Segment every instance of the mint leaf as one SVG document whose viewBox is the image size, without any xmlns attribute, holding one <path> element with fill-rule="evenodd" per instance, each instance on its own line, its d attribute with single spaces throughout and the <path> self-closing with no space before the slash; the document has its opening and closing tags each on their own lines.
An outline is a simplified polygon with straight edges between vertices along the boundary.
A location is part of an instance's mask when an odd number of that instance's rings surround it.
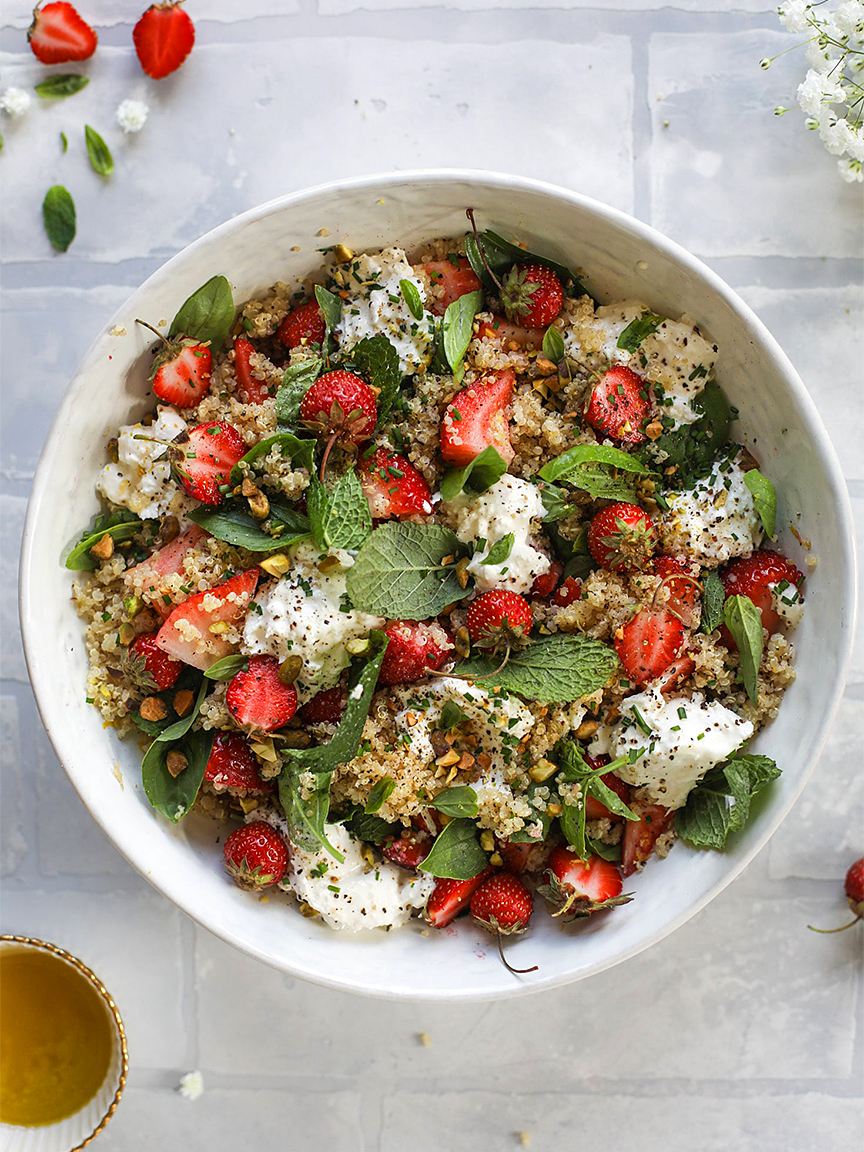
<svg viewBox="0 0 864 1152">
<path fill-rule="evenodd" d="M 174 743 L 165 738 L 166 729 L 150 746 L 142 762 L 142 781 L 145 793 L 151 805 L 175 824 L 182 819 L 193 805 L 203 780 L 216 731 L 199 730 Z M 187 766 L 175 777 L 167 770 L 167 758 L 170 751 L 179 752 L 187 758 Z"/>
<path fill-rule="evenodd" d="M 291 842 L 307 852 L 317 852 L 322 845 L 337 861 L 344 861 L 344 855 L 330 844 L 325 833 L 325 827 L 329 813 L 332 771 L 325 771 L 316 776 L 313 788 L 307 797 L 303 797 L 299 778 L 303 769 L 292 769 L 285 765 L 278 778 L 278 794 L 289 828 Z"/>
<path fill-rule="evenodd" d="M 377 527 L 362 547 L 347 575 L 347 591 L 352 604 L 356 610 L 395 619 L 429 620 L 449 604 L 464 598 L 469 593 L 459 586 L 454 563 L 444 566 L 442 559 L 460 554 L 462 544 L 452 531 L 442 526 L 390 521 Z"/>
<path fill-rule="evenodd" d="M 308 518 L 290 509 L 276 506 L 271 501 L 270 532 L 265 531 L 261 524 L 239 506 L 232 504 L 214 508 L 202 505 L 189 512 L 188 518 L 218 540 L 256 552 L 268 552 L 279 551 L 309 535 L 310 527 Z"/>
<path fill-rule="evenodd" d="M 279 432 L 256 443 L 231 470 L 230 483 L 235 486 L 242 482 L 244 472 L 240 465 L 250 465 L 260 458 L 267 456 L 276 446 L 280 447 L 281 454 L 297 461 L 310 472 L 313 470 L 316 441 L 309 439 L 301 439 L 289 432 Z"/>
<path fill-rule="evenodd" d="M 562 480 L 579 485 L 572 477 L 581 475 L 580 470 L 584 465 L 598 464 L 610 466 L 629 473 L 648 474 L 652 471 L 645 463 L 638 458 L 614 447 L 597 444 L 590 445 L 576 445 L 545 465 L 540 470 L 539 475 L 542 480 L 552 482 Z"/>
<path fill-rule="evenodd" d="M 503 565 L 510 556 L 515 541 L 515 537 L 513 533 L 509 533 L 494 543 L 486 557 L 481 561 L 481 565 Z"/>
<path fill-rule="evenodd" d="M 322 350 L 326 357 L 329 353 L 333 344 L 333 331 L 339 324 L 341 319 L 342 305 L 341 299 L 320 285 L 315 285 L 315 296 L 320 308 L 325 324 L 325 333 Z"/>
<path fill-rule="evenodd" d="M 758 702 L 757 683 L 763 648 L 763 632 L 761 615 L 759 610 L 747 596 L 735 595 L 725 600 L 723 619 L 737 645 L 746 692 L 755 706 Z"/>
<path fill-rule="evenodd" d="M 441 332 L 442 348 L 448 364 L 457 379 L 461 379 L 463 359 L 473 335 L 473 320 L 483 303 L 483 293 L 479 290 L 461 295 L 448 306 L 444 314 Z"/>
<path fill-rule="evenodd" d="M 65 252 L 76 236 L 76 214 L 74 202 L 69 192 L 61 185 L 53 185 L 46 193 L 42 207 L 44 228 L 53 247 L 58 251 Z"/>
<path fill-rule="evenodd" d="M 700 626 L 700 631 L 706 634 L 713 632 L 723 621 L 725 594 L 725 589 L 717 571 L 712 569 L 705 574 L 702 581 L 702 600 Z"/>
<path fill-rule="evenodd" d="M 419 869 L 434 876 L 455 879 L 470 879 L 479 874 L 487 865 L 487 857 L 479 842 L 476 826 L 472 819 L 456 819 L 448 823 L 436 839 L 429 854 L 423 862 L 419 865 Z"/>
<path fill-rule="evenodd" d="M 170 326 L 169 336 L 183 335 L 209 345 L 213 356 L 222 347 L 233 325 L 235 312 L 232 291 L 228 281 L 224 276 L 218 275 L 213 277 L 188 297 L 176 314 Z"/>
<path fill-rule="evenodd" d="M 499 661 L 473 656 L 458 663 L 456 670 L 462 676 L 483 676 L 484 688 L 499 688 L 542 703 L 565 703 L 578 700 L 602 687 L 618 667 L 618 658 L 613 648 L 594 638 L 566 633 L 557 633 L 539 638 L 524 648 L 513 651 L 507 664 L 496 672 Z"/>
<path fill-rule="evenodd" d="M 716 458 L 727 442 L 731 423 L 731 413 L 727 400 L 716 382 L 710 381 L 698 396 L 691 400 L 691 407 L 702 414 L 695 422 L 678 427 L 640 448 L 640 457 L 663 473 L 665 485 L 678 489 L 692 487 L 697 480 L 708 475 Z"/>
<path fill-rule="evenodd" d="M 408 279 L 402 279 L 400 282 L 400 290 L 404 300 L 414 318 L 420 321 L 423 317 L 423 304 L 418 290 L 414 282 Z"/>
<path fill-rule="evenodd" d="M 331 492 L 313 471 L 310 475 L 310 485 L 307 491 L 307 510 L 312 531 L 318 546 L 324 550 L 335 548 L 350 550 L 360 549 L 372 533 L 372 521 L 368 503 L 356 471 L 352 468 L 340 477 Z"/>
<path fill-rule="evenodd" d="M 379 423 L 389 412 L 399 392 L 402 380 L 399 355 L 395 347 L 384 334 L 365 338 L 352 347 L 349 354 L 350 361 L 355 364 L 371 385 L 379 390 L 376 400 Z"/>
<path fill-rule="evenodd" d="M 89 82 L 89 78 L 79 74 L 55 74 L 34 86 L 35 93 L 44 99 L 58 99 L 70 96 L 82 90 Z"/>
<path fill-rule="evenodd" d="M 463 490 L 478 494 L 486 491 L 496 483 L 507 471 L 507 464 L 494 447 L 490 446 L 481 451 L 469 464 L 460 469 L 447 472 L 441 482 L 439 490 L 443 501 L 451 501 Z"/>
<path fill-rule="evenodd" d="M 364 810 L 365 814 L 370 815 L 375 813 L 379 810 L 395 789 L 396 784 L 395 780 L 389 777 L 384 777 L 378 780 L 370 791 Z"/>
<path fill-rule="evenodd" d="M 645 309 L 640 317 L 633 320 L 621 333 L 617 342 L 617 348 L 630 353 L 634 352 L 647 336 L 651 335 L 664 322 L 666 318 Z"/>
<path fill-rule="evenodd" d="M 432 806 L 444 814 L 452 818 L 466 818 L 475 819 L 478 814 L 478 800 L 476 791 L 468 785 L 461 785 L 448 788 L 438 793 L 431 802 Z"/>
<path fill-rule="evenodd" d="M 78 571 L 94 571 L 99 563 L 90 553 L 90 549 L 101 540 L 103 536 L 110 535 L 117 542 L 130 539 L 142 527 L 142 522 L 132 511 L 122 510 L 107 516 L 101 516 L 96 519 L 92 528 L 85 530 L 79 541 L 69 552 L 64 562 L 67 569 Z"/>
<path fill-rule="evenodd" d="M 697 848 L 720 850 L 725 847 L 729 834 L 743 828 L 749 817 L 752 798 L 780 775 L 781 771 L 773 760 L 764 756 L 744 753 L 711 770 L 700 785 L 689 794 L 686 805 L 675 813 L 675 827 L 679 836 Z"/>
<path fill-rule="evenodd" d="M 310 387 L 317 379 L 323 369 L 324 363 L 321 357 L 315 355 L 288 367 L 283 374 L 282 383 L 276 395 L 276 412 L 278 425 L 281 427 L 292 424 L 298 419 L 302 401 Z"/>
<path fill-rule="evenodd" d="M 102 136 L 89 125 L 85 125 L 85 138 L 89 161 L 92 169 L 99 175 L 105 177 L 110 176 L 114 169 L 114 163 L 112 155 Z"/>
<path fill-rule="evenodd" d="M 224 681 L 232 679 L 236 674 L 247 666 L 249 657 L 242 653 L 228 655 L 216 661 L 205 670 L 203 674 L 206 679 L 217 681 Z"/>
<path fill-rule="evenodd" d="M 577 506 L 574 501 L 573 493 L 561 487 L 544 481 L 538 486 L 545 511 L 543 519 L 544 523 L 551 523 L 559 521 L 568 517 L 576 511 Z"/>
<path fill-rule="evenodd" d="M 550 325 L 544 335 L 542 343 L 542 350 L 545 356 L 556 365 L 565 359 L 566 352 L 564 342 L 560 332 L 554 325 Z"/>
<path fill-rule="evenodd" d="M 755 507 L 767 536 L 771 538 L 775 535 L 777 506 L 776 492 L 773 483 L 756 468 L 747 471 L 744 475 L 745 484 L 753 496 Z"/>
</svg>

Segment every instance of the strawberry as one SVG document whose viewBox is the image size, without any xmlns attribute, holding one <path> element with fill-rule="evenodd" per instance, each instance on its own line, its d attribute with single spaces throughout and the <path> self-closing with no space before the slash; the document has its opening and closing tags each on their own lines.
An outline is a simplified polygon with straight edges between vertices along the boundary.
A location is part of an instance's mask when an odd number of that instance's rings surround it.
<svg viewBox="0 0 864 1152">
<path fill-rule="evenodd" d="M 690 626 L 694 618 L 693 611 L 699 589 L 694 581 L 699 572 L 695 567 L 671 556 L 662 555 L 654 558 L 653 567 L 655 574 L 661 577 L 666 594 L 665 607 L 681 618 L 685 625 Z M 675 579 L 680 575 L 689 579 Z"/>
<path fill-rule="evenodd" d="M 509 872 L 499 872 L 488 879 L 475 891 L 470 900 L 471 917 L 490 932 L 507 935 L 521 933 L 526 929 L 533 911 L 533 900 L 529 891 L 518 877 Z"/>
<path fill-rule="evenodd" d="M 273 792 L 276 786 L 274 781 L 264 780 L 260 774 L 259 765 L 245 737 L 241 733 L 221 731 L 216 734 L 205 770 L 204 779 L 211 784 L 216 791 L 247 795 L 263 795 Z"/>
<path fill-rule="evenodd" d="M 721 574 L 726 597 L 740 595 L 748 597 L 761 612 L 763 628 L 772 633 L 779 629 L 782 619 L 773 606 L 771 587 L 784 581 L 799 587 L 805 576 L 789 561 L 776 551 L 760 549 L 747 557 L 733 560 Z M 724 625 L 721 632 L 728 646 L 734 646 L 734 642 Z"/>
<path fill-rule="evenodd" d="M 553 604 L 559 607 L 565 607 L 577 601 L 581 598 L 581 581 L 574 576 L 567 576 L 552 597 Z"/>
<path fill-rule="evenodd" d="M 853 920 L 836 928 L 826 929 L 815 928 L 811 925 L 807 925 L 811 930 L 825 934 L 830 934 L 848 929 L 864 918 L 864 858 L 861 858 L 851 865 L 846 874 L 844 885 L 844 891 L 853 914 Z"/>
<path fill-rule="evenodd" d="M 94 54 L 98 40 L 95 30 L 85 22 L 71 3 L 63 2 L 53 2 L 43 6 L 36 5 L 33 21 L 26 36 L 32 51 L 43 64 L 50 65 L 86 60 Z"/>
<path fill-rule="evenodd" d="M 404 868 L 416 871 L 419 865 L 423 862 L 430 851 L 433 843 L 432 837 L 428 834 L 410 830 L 406 830 L 397 838 L 387 842 L 380 846 L 380 850 L 386 859 Z"/>
<path fill-rule="evenodd" d="M 141 596 L 165 619 L 174 606 L 185 598 L 185 594 L 168 588 L 166 578 L 173 575 L 184 575 L 184 559 L 207 533 L 195 524 L 189 524 L 177 537 L 150 555 L 147 559 L 127 570 L 124 579 L 133 586 L 141 588 Z"/>
<path fill-rule="evenodd" d="M 428 674 L 429 669 L 439 669 L 450 660 L 454 647 L 449 635 L 436 621 L 418 622 L 408 620 L 395 620 L 388 623 L 384 630 L 389 642 L 383 659 L 378 681 L 383 684 L 394 684 L 409 683 L 422 678 Z"/>
<path fill-rule="evenodd" d="M 162 79 L 177 70 L 183 63 L 191 51 L 195 40 L 195 30 L 192 20 L 178 2 L 155 3 L 140 17 L 133 30 L 133 40 L 138 58 L 142 68 L 152 79 Z"/>
<path fill-rule="evenodd" d="M 234 348 L 234 365 L 239 397 L 243 403 L 254 404 L 260 404 L 271 395 L 267 383 L 254 375 L 251 364 L 251 357 L 255 349 L 249 340 L 243 337 L 235 339 Z"/>
<path fill-rule="evenodd" d="M 592 795 L 587 795 L 585 802 L 587 819 L 596 819 L 607 818 L 613 821 L 623 819 L 610 812 L 608 808 Z M 630 786 L 613 773 L 606 773 L 600 777 L 603 783 L 618 795 L 621 800 L 629 806 Z M 609 762 L 608 756 L 603 755 L 595 757 L 583 752 L 584 759 L 592 770 L 599 768 Z"/>
<path fill-rule="evenodd" d="M 263 821 L 255 821 L 236 828 L 227 838 L 223 850 L 224 862 L 229 873 L 240 887 L 250 890 L 259 890 L 274 885 L 283 879 L 288 865 L 289 853 L 288 845 L 271 825 Z"/>
<path fill-rule="evenodd" d="M 674 814 L 671 810 L 659 805 L 646 805 L 640 809 L 640 821 L 629 821 L 625 823 L 622 847 L 622 857 L 621 872 L 624 878 L 634 873 L 639 865 L 643 863 L 650 857 L 656 840 L 668 827 Z"/>
<path fill-rule="evenodd" d="M 663 674 L 679 656 L 684 638 L 684 628 L 680 620 L 667 611 L 641 608 L 630 621 L 616 632 L 614 642 L 617 653 L 627 675 L 636 685 L 643 685 Z"/>
<path fill-rule="evenodd" d="M 157 632 L 139 634 L 134 638 L 128 648 L 123 671 L 142 691 L 151 692 L 166 690 L 175 684 L 182 670 L 182 662 L 174 659 L 157 646 Z"/>
<path fill-rule="evenodd" d="M 466 623 L 471 641 L 479 647 L 496 651 L 525 644 L 534 623 L 531 608 L 523 597 L 516 593 L 508 590 L 495 589 L 484 593 L 472 602 L 466 616 Z"/>
<path fill-rule="evenodd" d="M 496 841 L 497 849 L 503 860 L 505 869 L 509 872 L 520 874 L 526 870 L 529 857 L 535 846 L 535 844 L 506 841 Z"/>
<path fill-rule="evenodd" d="M 158 398 L 179 408 L 194 408 L 209 390 L 211 383 L 212 355 L 208 344 L 189 338 L 167 339 L 149 324 L 139 321 L 157 334 L 162 342 L 159 350 L 155 357 L 149 378 L 154 392 Z"/>
<path fill-rule="evenodd" d="M 487 447 L 492 446 L 507 463 L 512 460 L 514 453 L 510 443 L 508 426 L 509 410 L 515 379 L 513 371 L 507 369 L 489 373 L 456 395 L 446 410 L 441 425 L 441 454 L 445 461 L 458 467 L 468 464 Z"/>
<path fill-rule="evenodd" d="M 492 867 L 486 867 L 477 876 L 467 880 L 440 878 L 436 879 L 435 886 L 427 902 L 424 915 L 429 924 L 437 928 L 444 928 L 463 911 L 467 908 L 473 894 L 493 873 Z"/>
<path fill-rule="evenodd" d="M 325 337 L 325 322 L 317 301 L 313 299 L 298 305 L 289 311 L 279 326 L 276 333 L 277 339 L 287 347 L 292 348 L 300 346 L 322 345 Z"/>
<path fill-rule="evenodd" d="M 692 674 L 696 667 L 695 662 L 688 652 L 684 652 L 660 675 L 657 685 L 662 693 L 667 694 L 677 688 Z"/>
<path fill-rule="evenodd" d="M 427 261 L 419 266 L 428 274 L 433 291 L 428 302 L 429 309 L 435 314 L 442 315 L 448 306 L 461 296 L 482 289 L 481 282 L 471 267 L 467 257 L 461 256 L 456 258 L 437 261 Z"/>
<path fill-rule="evenodd" d="M 359 444 L 370 436 L 377 422 L 377 407 L 375 395 L 369 385 L 355 375 L 343 370 L 336 370 L 323 374 L 306 392 L 300 405 L 300 417 L 304 424 L 328 440 L 322 460 L 321 471 L 323 476 L 332 446 L 337 442 L 344 448 L 350 448 Z"/>
<path fill-rule="evenodd" d="M 546 328 L 559 314 L 563 304 L 564 294 L 560 280 L 552 270 L 540 264 L 515 265 L 505 278 L 501 290 L 501 299 L 508 321 L 521 324 L 528 328 Z"/>
<path fill-rule="evenodd" d="M 538 894 L 544 895 L 552 915 L 566 921 L 587 916 L 597 911 L 615 907 L 629 902 L 632 897 L 622 894 L 622 878 L 617 865 L 596 856 L 589 856 L 587 861 L 580 860 L 574 853 L 562 845 L 552 850 L 549 860 L 546 875 L 548 883 L 538 888 Z"/>
<path fill-rule="evenodd" d="M 257 584 L 259 570 L 255 568 L 237 574 L 210 590 L 197 593 L 173 609 L 160 629 L 157 638 L 158 647 L 173 657 L 205 671 L 215 661 L 235 651 L 235 641 L 226 638 L 232 630 L 240 627 Z"/>
<path fill-rule="evenodd" d="M 656 534 L 653 522 L 646 512 L 637 505 L 622 502 L 609 505 L 594 516 L 589 528 L 588 543 L 591 554 L 599 566 L 614 571 L 628 571 L 645 568 L 655 546 Z"/>
<path fill-rule="evenodd" d="M 228 485 L 230 474 L 233 467 L 246 453 L 246 445 L 238 431 L 226 422 L 213 421 L 195 427 L 188 432 L 188 441 L 175 451 L 176 466 L 183 488 L 194 498 L 207 505 L 220 505 L 225 496 L 220 488 Z"/>
<path fill-rule="evenodd" d="M 333 688 L 317 694 L 300 708 L 300 715 L 305 723 L 338 722 L 341 718 L 347 702 L 347 689 L 343 683 Z"/>
<path fill-rule="evenodd" d="M 509 351 L 534 349 L 540 350 L 546 329 L 530 329 L 512 323 L 502 316 L 493 316 L 492 322 L 484 321 L 480 322 L 478 330 L 478 338 L 485 340 L 496 340 L 500 341 L 502 348 Z"/>
<path fill-rule="evenodd" d="M 604 373 L 592 391 L 585 411 L 585 421 L 599 431 L 624 443 L 633 444 L 643 443 L 647 438 L 641 427 L 649 413 L 650 405 L 645 381 L 628 367 L 616 365 Z"/>
<path fill-rule="evenodd" d="M 362 487 L 368 501 L 372 518 L 379 519 L 431 514 L 432 510 L 431 491 L 421 473 L 411 465 L 407 458 L 384 447 L 380 447 L 362 454 L 358 464 L 358 471 Z"/>
<path fill-rule="evenodd" d="M 271 731 L 281 728 L 292 718 L 297 708 L 297 693 L 293 684 L 284 684 L 279 677 L 279 661 L 271 655 L 250 656 L 248 668 L 238 672 L 229 683 L 225 699 L 229 711 L 239 725 L 249 728 Z"/>
<path fill-rule="evenodd" d="M 548 598 L 556 589 L 563 570 L 563 565 L 560 561 L 553 559 L 547 572 L 536 577 L 528 594 L 529 598 Z"/>
</svg>

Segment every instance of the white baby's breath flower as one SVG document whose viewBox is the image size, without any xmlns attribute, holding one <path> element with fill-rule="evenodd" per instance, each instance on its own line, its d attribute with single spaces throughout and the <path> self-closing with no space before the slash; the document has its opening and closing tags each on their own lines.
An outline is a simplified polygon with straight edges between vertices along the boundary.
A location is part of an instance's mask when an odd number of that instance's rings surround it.
<svg viewBox="0 0 864 1152">
<path fill-rule="evenodd" d="M 840 35 L 844 37 L 856 34 L 864 35 L 864 4 L 859 0 L 848 0 L 841 4 L 833 15 L 834 23 Z"/>
<path fill-rule="evenodd" d="M 838 168 L 842 179 L 847 183 L 864 182 L 864 172 L 862 172 L 862 160 L 848 159 L 838 161 Z"/>
<path fill-rule="evenodd" d="M 26 90 L 16 87 L 9 87 L 0 94 L 0 108 L 10 116 L 17 119 L 23 116 L 29 108 L 31 103 L 31 96 Z"/>
<path fill-rule="evenodd" d="M 116 118 L 119 125 L 125 133 L 130 134 L 139 132 L 146 122 L 149 112 L 149 106 L 142 101 L 131 99 L 126 99 L 117 107 Z"/>
<path fill-rule="evenodd" d="M 808 31 L 808 13 L 810 5 L 804 0 L 788 0 L 779 6 L 778 10 L 780 21 L 789 31 L 797 33 Z"/>
</svg>

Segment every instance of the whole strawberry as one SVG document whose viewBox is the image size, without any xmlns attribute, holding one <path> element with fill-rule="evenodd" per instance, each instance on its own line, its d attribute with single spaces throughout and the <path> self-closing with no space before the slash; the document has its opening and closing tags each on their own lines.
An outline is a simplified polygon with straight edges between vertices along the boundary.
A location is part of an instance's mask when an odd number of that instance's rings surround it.
<svg viewBox="0 0 864 1152">
<path fill-rule="evenodd" d="M 844 891 L 854 916 L 853 920 L 844 925 L 831 929 L 822 929 L 809 926 L 811 930 L 826 934 L 844 931 L 864 918 L 864 856 L 850 866 L 845 877 Z"/>
<path fill-rule="evenodd" d="M 263 821 L 255 821 L 241 826 L 231 833 L 224 844 L 223 853 L 226 869 L 240 887 L 250 890 L 258 890 L 274 885 L 282 880 L 287 868 L 289 853 L 287 844 L 271 825 Z"/>
<path fill-rule="evenodd" d="M 317 301 L 313 299 L 297 305 L 287 313 L 276 332 L 277 339 L 288 348 L 313 345 L 322 345 L 325 337 L 325 322 Z"/>
<path fill-rule="evenodd" d="M 123 664 L 123 672 L 141 691 L 150 692 L 166 690 L 175 684 L 182 670 L 182 663 L 168 655 L 156 643 L 157 632 L 138 634 L 129 646 Z"/>
<path fill-rule="evenodd" d="M 377 407 L 375 394 L 367 383 L 355 375 L 343 370 L 336 370 L 323 374 L 308 390 L 301 401 L 300 416 L 303 423 L 327 441 L 321 464 L 322 478 L 333 443 L 338 443 L 344 448 L 356 447 L 370 436 L 377 422 Z"/>
<path fill-rule="evenodd" d="M 384 630 L 389 642 L 382 663 L 378 680 L 383 684 L 409 683 L 427 676 L 430 669 L 440 669 L 451 657 L 453 644 L 446 631 L 435 620 L 428 623 L 405 620 L 395 620 L 388 623 Z"/>
<path fill-rule="evenodd" d="M 546 327 L 560 314 L 564 297 L 562 285 L 556 274 L 542 264 L 516 265 L 507 275 L 501 289 L 501 300 L 508 319 L 529 329 Z"/>
<path fill-rule="evenodd" d="M 533 616 L 528 602 L 520 595 L 512 591 L 496 589 L 484 593 L 471 604 L 466 616 L 466 624 L 472 644 L 496 653 L 525 644 L 533 624 Z"/>
<path fill-rule="evenodd" d="M 527 927 L 533 911 L 533 902 L 530 892 L 518 877 L 506 871 L 495 874 L 475 891 L 469 903 L 472 919 L 492 933 L 508 935 L 522 933 Z"/>
<path fill-rule="evenodd" d="M 631 503 L 619 502 L 608 506 L 594 516 L 589 528 L 588 543 L 591 554 L 599 566 L 611 571 L 630 571 L 645 568 L 654 550 L 656 542 L 656 532 L 652 520 L 642 508 Z"/>
<path fill-rule="evenodd" d="M 195 33 L 193 22 L 178 1 L 153 4 L 140 18 L 133 31 L 133 40 L 139 61 L 145 73 L 155 79 L 162 79 L 177 70 L 183 63 L 194 45 Z"/>
</svg>

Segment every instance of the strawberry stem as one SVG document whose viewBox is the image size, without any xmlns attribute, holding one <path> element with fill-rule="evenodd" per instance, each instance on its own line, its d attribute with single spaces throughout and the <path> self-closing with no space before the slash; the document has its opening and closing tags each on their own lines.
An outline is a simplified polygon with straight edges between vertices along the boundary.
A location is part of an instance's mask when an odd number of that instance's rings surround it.
<svg viewBox="0 0 864 1152">
<path fill-rule="evenodd" d="M 512 650 L 509 645 L 502 662 L 498 667 L 489 673 L 478 675 L 473 675 L 461 674 L 453 672 L 446 672 L 426 666 L 426 670 L 432 674 L 445 677 L 462 679 L 468 682 L 472 682 L 493 677 L 499 674 L 508 663 Z"/>
<path fill-rule="evenodd" d="M 155 334 L 166 346 L 169 342 L 165 336 L 155 327 L 147 322 L 140 319 L 136 318 L 136 323 L 141 325 Z"/>
<path fill-rule="evenodd" d="M 337 430 L 331 434 L 331 435 L 328 441 L 321 461 L 319 477 L 323 483 L 326 468 L 332 448 L 339 434 Z"/>
<path fill-rule="evenodd" d="M 517 975 L 526 974 L 538 970 L 539 966 L 535 964 L 534 966 L 522 969 L 517 968 L 510 964 L 504 954 L 501 938 L 501 932 L 496 930 L 496 940 L 500 958 L 505 967 L 512 973 Z"/>
<path fill-rule="evenodd" d="M 500 293 L 502 289 L 502 284 L 492 269 L 487 258 L 481 241 L 479 237 L 478 231 L 474 217 L 474 210 L 472 206 L 466 209 L 466 214 L 471 224 L 474 237 L 481 259 L 490 277 L 496 285 Z"/>
<path fill-rule="evenodd" d="M 858 922 L 860 918 L 857 917 L 850 922 L 842 926 L 830 929 L 822 929 L 811 925 L 807 925 L 809 930 L 822 934 L 831 934 L 844 931 L 851 927 Z"/>
</svg>

